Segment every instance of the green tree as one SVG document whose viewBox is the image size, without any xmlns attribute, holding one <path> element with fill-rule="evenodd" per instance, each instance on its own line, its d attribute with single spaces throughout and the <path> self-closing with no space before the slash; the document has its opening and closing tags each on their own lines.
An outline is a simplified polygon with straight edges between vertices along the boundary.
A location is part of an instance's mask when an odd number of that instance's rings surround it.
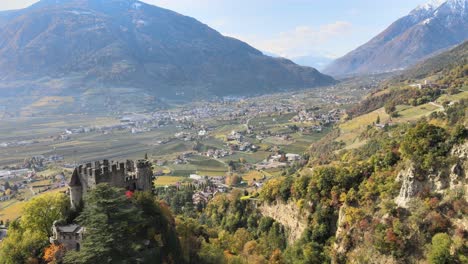
<svg viewBox="0 0 468 264">
<path fill-rule="evenodd" d="M 8 230 L 8 235 L 0 244 L 0 264 L 9 264 L 26 263 L 28 259 L 33 258 L 37 258 L 43 248 L 49 244 L 46 237 L 42 234 L 33 230 L 26 229 L 21 225 L 20 221 L 16 220 L 17 221 L 12 221 Z"/>
<path fill-rule="evenodd" d="M 53 234 L 51 229 L 54 221 L 64 219 L 66 215 L 69 203 L 68 197 L 61 193 L 50 193 L 41 195 L 34 198 L 27 203 L 26 204 L 22 211 L 21 224 L 26 230 L 35 230 L 45 237 L 49 237 Z"/>
<path fill-rule="evenodd" d="M 446 141 L 448 137 L 445 129 L 427 123 L 424 121 L 419 123 L 413 128 L 409 129 L 402 142 L 400 148 L 403 157 L 410 159 L 415 165 L 424 170 L 429 170 L 440 165 L 444 162 L 444 159 L 450 148 Z"/>
<path fill-rule="evenodd" d="M 142 255 L 144 255 L 146 259 L 157 260 L 162 263 L 182 263 L 182 252 L 179 240 L 175 228 L 175 221 L 171 213 L 168 208 L 156 200 L 150 192 L 137 192 L 134 196 L 134 202 L 138 208 L 140 208 L 142 212 L 142 218 L 136 231 L 138 238 L 148 241 L 145 249 L 140 249 Z"/>
<path fill-rule="evenodd" d="M 83 211 L 77 219 L 80 224 L 86 227 L 86 236 L 79 252 L 71 252 L 67 254 L 64 260 L 65 263 L 135 263 L 136 253 L 137 232 L 136 228 L 141 220 L 141 212 L 124 194 L 123 190 L 112 187 L 106 184 L 99 184 L 96 188 L 90 191 L 85 198 L 85 206 Z"/>
<path fill-rule="evenodd" d="M 452 263 L 452 258 L 450 254 L 450 249 L 452 242 L 450 236 L 445 233 L 438 233 L 432 238 L 432 242 L 428 258 L 430 263 L 433 264 L 439 264 Z"/>
<path fill-rule="evenodd" d="M 218 244 L 214 243 L 209 243 L 203 242 L 199 254 L 201 261 L 200 263 L 213 264 L 222 264 L 226 263 L 226 260 L 223 253 L 223 250 Z"/>
<path fill-rule="evenodd" d="M 54 221 L 66 218 L 66 213 L 69 202 L 66 196 L 59 193 L 53 194 L 45 194 L 38 196 L 26 203 L 23 209 L 21 219 L 12 222 L 9 226 L 8 235 L 0 245 L 0 264 L 26 263 L 28 259 L 38 259 L 43 249 L 49 244 L 48 237 L 51 236 L 51 228 Z"/>
<path fill-rule="evenodd" d="M 384 108 L 386 113 L 390 115 L 391 114 L 396 111 L 396 108 L 394 103 L 392 102 L 390 102 L 386 104 L 385 103 Z"/>
</svg>

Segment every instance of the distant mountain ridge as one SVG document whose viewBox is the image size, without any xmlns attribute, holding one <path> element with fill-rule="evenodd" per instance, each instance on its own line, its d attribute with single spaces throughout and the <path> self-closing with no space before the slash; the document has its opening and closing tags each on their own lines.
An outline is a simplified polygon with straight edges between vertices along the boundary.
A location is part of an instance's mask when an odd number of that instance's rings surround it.
<svg viewBox="0 0 468 264">
<path fill-rule="evenodd" d="M 88 87 L 127 87 L 140 88 L 155 94 L 168 97 L 179 95 L 190 97 L 209 95 L 246 95 L 323 86 L 335 83 L 334 79 L 319 72 L 314 68 L 298 66 L 289 60 L 265 56 L 261 52 L 245 43 L 235 39 L 223 36 L 216 31 L 192 18 L 161 8 L 133 0 L 42 0 L 28 8 L 14 11 L 0 12 L 0 94 L 14 91 L 50 93 L 54 94 L 79 93 Z"/>
<path fill-rule="evenodd" d="M 404 17 L 398 20 L 391 25 L 384 31 L 365 44 L 336 60 L 324 70 L 325 73 L 337 76 L 379 73 L 403 69 L 416 63 L 432 55 L 452 47 L 461 43 L 468 39 L 468 0 L 453 0 L 443 1 L 437 0 L 423 5 L 419 6 Z"/>
<path fill-rule="evenodd" d="M 333 61 L 333 59 L 328 57 L 322 56 L 316 56 L 313 55 L 309 56 L 304 56 L 292 58 L 293 61 L 298 64 L 301 65 L 312 67 L 317 68 L 315 69 L 321 70 L 323 69 Z"/>
</svg>

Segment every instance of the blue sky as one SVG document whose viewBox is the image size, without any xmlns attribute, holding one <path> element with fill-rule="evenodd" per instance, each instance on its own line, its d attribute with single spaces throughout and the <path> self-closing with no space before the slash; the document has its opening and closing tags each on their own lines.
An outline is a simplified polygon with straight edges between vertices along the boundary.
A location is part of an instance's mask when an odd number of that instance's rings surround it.
<svg viewBox="0 0 468 264">
<path fill-rule="evenodd" d="M 383 30 L 395 20 L 405 15 L 418 5 L 427 2 L 427 0 L 269 0 L 143 0 L 146 2 L 170 9 L 185 15 L 191 16 L 212 27 L 226 35 L 238 38 L 261 50 L 290 58 L 295 58 L 303 56 L 316 56 L 339 57 L 359 46 Z M 35 0 L 0 0 L 0 10 L 21 8 L 36 2 Z"/>
</svg>

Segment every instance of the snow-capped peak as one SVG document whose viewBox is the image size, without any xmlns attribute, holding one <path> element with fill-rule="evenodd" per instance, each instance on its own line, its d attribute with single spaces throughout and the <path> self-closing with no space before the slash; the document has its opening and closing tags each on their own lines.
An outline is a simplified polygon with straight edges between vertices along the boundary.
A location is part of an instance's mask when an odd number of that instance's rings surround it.
<svg viewBox="0 0 468 264">
<path fill-rule="evenodd" d="M 466 10 L 466 5 L 467 7 L 468 0 L 448 0 L 442 5 L 454 11 L 459 11 L 463 12 L 463 10 Z"/>
<path fill-rule="evenodd" d="M 415 21 L 413 22 L 419 22 L 427 18 L 432 16 L 435 11 L 436 10 L 447 1 L 445 0 L 433 0 L 431 1 L 426 3 L 418 6 L 410 12 L 409 16 Z"/>
<path fill-rule="evenodd" d="M 446 2 L 446 0 L 431 0 L 431 1 L 424 4 L 418 6 L 414 11 L 421 11 L 425 10 L 428 11 L 432 11 L 436 9 Z"/>
</svg>

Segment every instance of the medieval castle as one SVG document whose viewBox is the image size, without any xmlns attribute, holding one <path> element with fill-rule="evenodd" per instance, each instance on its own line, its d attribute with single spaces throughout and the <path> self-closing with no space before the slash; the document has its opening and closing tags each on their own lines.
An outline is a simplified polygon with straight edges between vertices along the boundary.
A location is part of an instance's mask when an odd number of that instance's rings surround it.
<svg viewBox="0 0 468 264">
<path fill-rule="evenodd" d="M 110 184 L 111 186 L 123 188 L 132 191 L 151 191 L 153 186 L 153 179 L 152 166 L 150 162 L 146 160 L 139 160 L 135 162 L 130 160 L 123 162 L 117 162 L 106 160 L 85 164 L 75 168 L 69 185 L 70 189 L 70 199 L 72 207 L 77 207 L 85 196 L 88 190 L 94 188 L 97 184 L 104 183 Z"/>
</svg>

